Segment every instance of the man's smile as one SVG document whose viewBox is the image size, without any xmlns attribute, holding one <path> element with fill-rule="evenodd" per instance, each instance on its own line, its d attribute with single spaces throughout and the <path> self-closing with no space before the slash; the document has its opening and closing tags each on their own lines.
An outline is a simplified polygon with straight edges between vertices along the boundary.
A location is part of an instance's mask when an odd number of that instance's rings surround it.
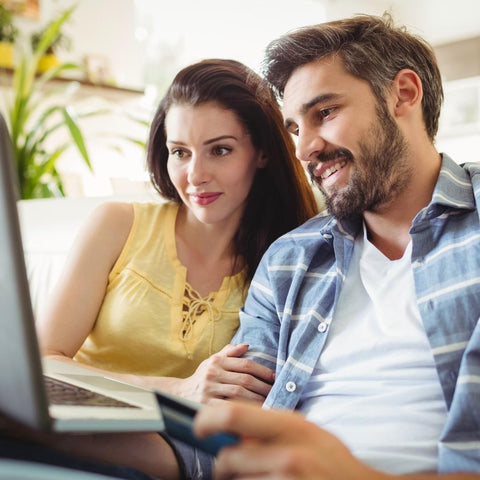
<svg viewBox="0 0 480 480">
<path fill-rule="evenodd" d="M 342 168 L 347 164 L 346 160 L 342 160 L 344 161 L 337 162 L 333 165 L 324 169 L 320 174 L 320 178 L 323 180 L 327 178 L 334 173 Z"/>
</svg>

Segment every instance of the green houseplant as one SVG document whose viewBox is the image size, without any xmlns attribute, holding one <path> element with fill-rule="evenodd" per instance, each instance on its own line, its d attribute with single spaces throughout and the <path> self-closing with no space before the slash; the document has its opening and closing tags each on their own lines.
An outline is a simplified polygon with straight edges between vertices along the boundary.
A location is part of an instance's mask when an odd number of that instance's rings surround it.
<svg viewBox="0 0 480 480">
<path fill-rule="evenodd" d="M 0 66 L 9 68 L 13 68 L 13 59 L 14 43 L 18 35 L 18 30 L 14 24 L 13 19 L 13 14 L 7 9 L 3 3 L 0 3 Z"/>
<path fill-rule="evenodd" d="M 91 163 L 78 122 L 80 117 L 68 103 L 67 98 L 72 82 L 63 83 L 62 91 L 51 89 L 47 91 L 46 86 L 50 80 L 60 76 L 64 71 L 82 68 L 74 63 L 60 63 L 37 76 L 38 63 L 44 54 L 60 35 L 62 26 L 72 13 L 75 6 L 63 12 L 58 19 L 50 23 L 40 38 L 33 52 L 22 52 L 13 72 L 13 92 L 11 105 L 8 110 L 7 121 L 12 141 L 15 161 L 19 180 L 20 196 L 25 199 L 42 197 L 65 196 L 63 184 L 55 163 L 70 145 L 74 145 L 87 167 L 92 170 Z M 62 131 L 67 134 L 71 141 L 66 141 L 59 145 L 52 146 L 52 139 Z"/>
<path fill-rule="evenodd" d="M 38 72 L 44 72 L 60 63 L 60 61 L 56 55 L 58 50 L 61 49 L 70 50 L 71 46 L 71 38 L 62 32 L 61 31 L 51 44 L 47 48 L 45 52 L 39 60 L 37 67 Z M 32 49 L 34 52 L 37 48 L 43 35 L 48 28 L 48 24 L 45 29 L 35 32 L 31 36 L 31 43 Z"/>
</svg>

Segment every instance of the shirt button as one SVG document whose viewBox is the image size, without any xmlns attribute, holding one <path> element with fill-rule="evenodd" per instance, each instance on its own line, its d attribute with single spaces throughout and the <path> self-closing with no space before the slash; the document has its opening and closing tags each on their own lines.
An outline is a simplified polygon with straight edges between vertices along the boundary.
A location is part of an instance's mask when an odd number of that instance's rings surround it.
<svg viewBox="0 0 480 480">
<path fill-rule="evenodd" d="M 327 322 L 320 322 L 317 328 L 320 333 L 324 333 L 327 330 L 328 326 Z"/>
<path fill-rule="evenodd" d="M 286 390 L 289 392 L 294 392 L 296 389 L 296 384 L 292 381 L 290 381 L 286 383 Z"/>
</svg>

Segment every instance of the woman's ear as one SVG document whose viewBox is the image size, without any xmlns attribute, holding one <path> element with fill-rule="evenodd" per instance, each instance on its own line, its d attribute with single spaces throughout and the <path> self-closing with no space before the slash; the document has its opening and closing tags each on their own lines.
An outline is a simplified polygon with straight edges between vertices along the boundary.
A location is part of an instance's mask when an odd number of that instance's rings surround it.
<svg viewBox="0 0 480 480">
<path fill-rule="evenodd" d="M 257 161 L 257 168 L 265 168 L 268 162 L 268 158 L 266 156 L 263 152 L 259 152 L 259 155 Z"/>
<path fill-rule="evenodd" d="M 413 70 L 407 69 L 403 69 L 398 72 L 393 81 L 392 92 L 395 101 L 394 108 L 394 112 L 395 116 L 403 116 L 412 111 L 412 109 L 421 108 L 421 104 L 423 96 L 423 92 L 422 83 L 419 77 Z"/>
</svg>

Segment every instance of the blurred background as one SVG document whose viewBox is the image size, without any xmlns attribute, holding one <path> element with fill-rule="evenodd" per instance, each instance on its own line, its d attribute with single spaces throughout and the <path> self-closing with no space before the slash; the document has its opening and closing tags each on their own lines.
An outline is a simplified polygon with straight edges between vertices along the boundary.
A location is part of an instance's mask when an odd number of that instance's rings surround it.
<svg viewBox="0 0 480 480">
<path fill-rule="evenodd" d="M 148 125 L 160 97 L 176 72 L 190 62 L 210 57 L 236 58 L 258 71 L 264 48 L 269 41 L 293 28 L 360 13 L 379 14 L 389 11 L 397 23 L 422 36 L 434 46 L 445 82 L 446 99 L 437 144 L 438 150 L 447 152 L 459 163 L 477 160 L 473 153 L 480 151 L 480 3 L 476 0 L 316 0 L 174 0 L 0 0 L 11 13 L 16 32 L 12 64 L 0 68 L 0 108 L 7 117 L 14 103 L 15 70 L 24 55 L 31 55 L 32 39 L 73 5 L 73 11 L 61 25 L 62 40 L 55 51 L 58 63 L 76 63 L 78 68 L 66 68 L 44 83 L 35 95 L 47 102 L 45 91 L 54 92 L 47 97 L 51 105 L 64 104 L 67 112 L 77 121 L 88 155 L 88 163 L 68 129 L 57 128 L 44 148 L 56 149 L 56 144 L 66 144 L 55 163 L 55 170 L 40 175 L 45 184 L 57 175 L 61 180 L 61 189 L 36 188 L 34 195 L 98 196 L 141 191 L 149 188 L 144 168 L 144 144 L 148 131 Z M 34 128 L 35 118 L 28 128 Z M 35 76 L 37 83 L 41 72 Z"/>
</svg>

